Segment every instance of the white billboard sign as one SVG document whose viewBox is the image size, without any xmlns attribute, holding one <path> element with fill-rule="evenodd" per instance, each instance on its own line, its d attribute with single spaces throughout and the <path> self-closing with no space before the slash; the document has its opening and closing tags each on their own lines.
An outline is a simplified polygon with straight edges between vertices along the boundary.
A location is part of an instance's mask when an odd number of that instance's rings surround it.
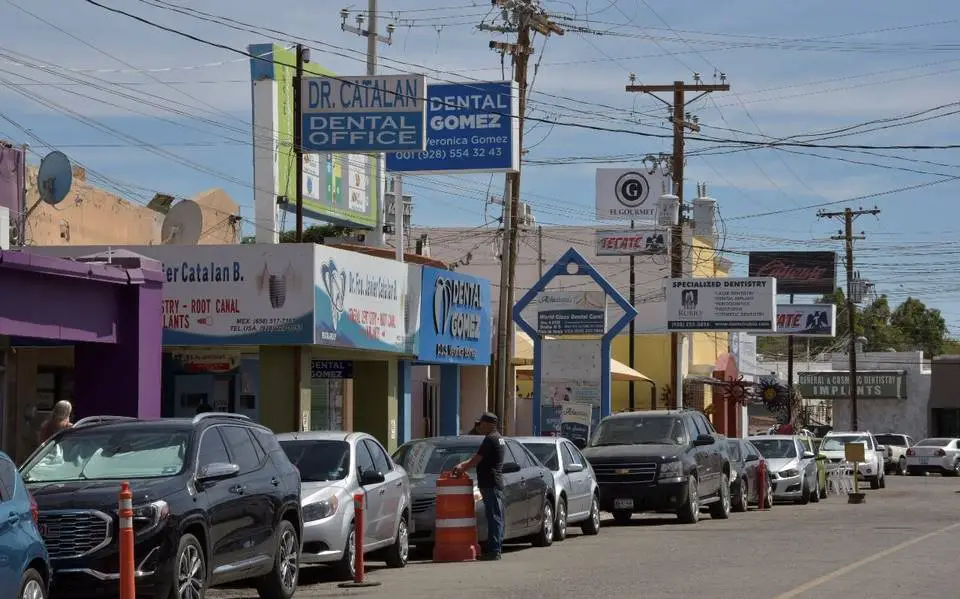
<svg viewBox="0 0 960 599">
<path fill-rule="evenodd" d="M 836 306 L 832 304 L 778 304 L 777 309 L 777 323 L 776 332 L 771 335 L 784 336 L 821 337 L 834 337 L 836 333 Z"/>
<path fill-rule="evenodd" d="M 660 169 L 651 174 L 647 168 L 625 169 L 614 169 L 604 168 L 596 170 L 596 220 L 635 221 L 646 224 L 656 223 L 658 213 L 660 196 L 669 189 L 669 178 Z"/>
<path fill-rule="evenodd" d="M 745 278 L 704 278 L 671 280 L 667 288 L 667 328 L 671 331 L 723 331 L 776 332 L 776 278 L 749 277 Z"/>
<path fill-rule="evenodd" d="M 596 235 L 596 256 L 667 255 L 670 236 L 668 231 L 664 229 L 646 229 L 597 230 Z"/>
</svg>

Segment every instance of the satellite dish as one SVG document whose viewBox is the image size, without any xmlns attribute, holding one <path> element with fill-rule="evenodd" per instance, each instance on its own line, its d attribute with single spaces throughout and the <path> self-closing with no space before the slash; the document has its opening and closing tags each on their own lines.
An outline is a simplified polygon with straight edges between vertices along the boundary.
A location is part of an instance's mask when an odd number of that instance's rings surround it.
<svg viewBox="0 0 960 599">
<path fill-rule="evenodd" d="M 172 245 L 197 245 L 202 234 L 203 217 L 200 206 L 192 200 L 183 200 L 170 209 L 163 222 L 161 230 L 161 243 Z"/>
<path fill-rule="evenodd" d="M 56 205 L 65 199 L 72 185 L 72 168 L 69 158 L 61 152 L 55 151 L 48 154 L 42 159 L 38 174 L 38 184 L 41 200 L 51 205 Z"/>
</svg>

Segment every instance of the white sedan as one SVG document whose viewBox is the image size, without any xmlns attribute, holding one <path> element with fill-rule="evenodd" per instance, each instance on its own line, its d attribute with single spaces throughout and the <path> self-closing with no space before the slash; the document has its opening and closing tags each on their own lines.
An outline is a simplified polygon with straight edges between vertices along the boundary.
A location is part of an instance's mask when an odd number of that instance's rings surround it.
<svg viewBox="0 0 960 599">
<path fill-rule="evenodd" d="M 960 476 L 960 439 L 954 438 L 929 438 L 921 441 L 907 450 L 906 455 L 908 474 L 913 476 L 934 472 L 947 476 Z"/>
</svg>

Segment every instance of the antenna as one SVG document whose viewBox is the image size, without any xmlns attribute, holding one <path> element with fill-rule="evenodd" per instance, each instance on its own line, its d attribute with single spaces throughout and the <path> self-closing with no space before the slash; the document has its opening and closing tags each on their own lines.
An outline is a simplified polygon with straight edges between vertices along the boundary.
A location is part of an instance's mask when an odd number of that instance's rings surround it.
<svg viewBox="0 0 960 599">
<path fill-rule="evenodd" d="M 42 159 L 37 178 L 41 200 L 51 205 L 56 205 L 65 199 L 72 185 L 72 168 L 69 158 L 61 152 L 53 151 Z"/>
<path fill-rule="evenodd" d="M 203 218 L 200 206 L 192 200 L 183 200 L 170 209 L 163 222 L 161 230 L 161 243 L 171 245 L 197 245 L 202 234 Z"/>
</svg>

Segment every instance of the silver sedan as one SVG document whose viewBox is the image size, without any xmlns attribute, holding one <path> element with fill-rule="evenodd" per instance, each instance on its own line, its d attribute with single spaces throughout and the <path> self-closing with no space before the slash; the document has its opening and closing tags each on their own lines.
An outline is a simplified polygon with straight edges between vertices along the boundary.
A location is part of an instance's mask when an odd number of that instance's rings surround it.
<svg viewBox="0 0 960 599">
<path fill-rule="evenodd" d="M 585 534 L 597 534 L 600 526 L 599 491 L 593 469 L 574 444 L 565 438 L 559 437 L 518 437 L 514 438 L 522 444 L 553 472 L 555 507 L 554 539 L 559 542 L 566 537 L 568 524 L 579 524 Z"/>
</svg>

